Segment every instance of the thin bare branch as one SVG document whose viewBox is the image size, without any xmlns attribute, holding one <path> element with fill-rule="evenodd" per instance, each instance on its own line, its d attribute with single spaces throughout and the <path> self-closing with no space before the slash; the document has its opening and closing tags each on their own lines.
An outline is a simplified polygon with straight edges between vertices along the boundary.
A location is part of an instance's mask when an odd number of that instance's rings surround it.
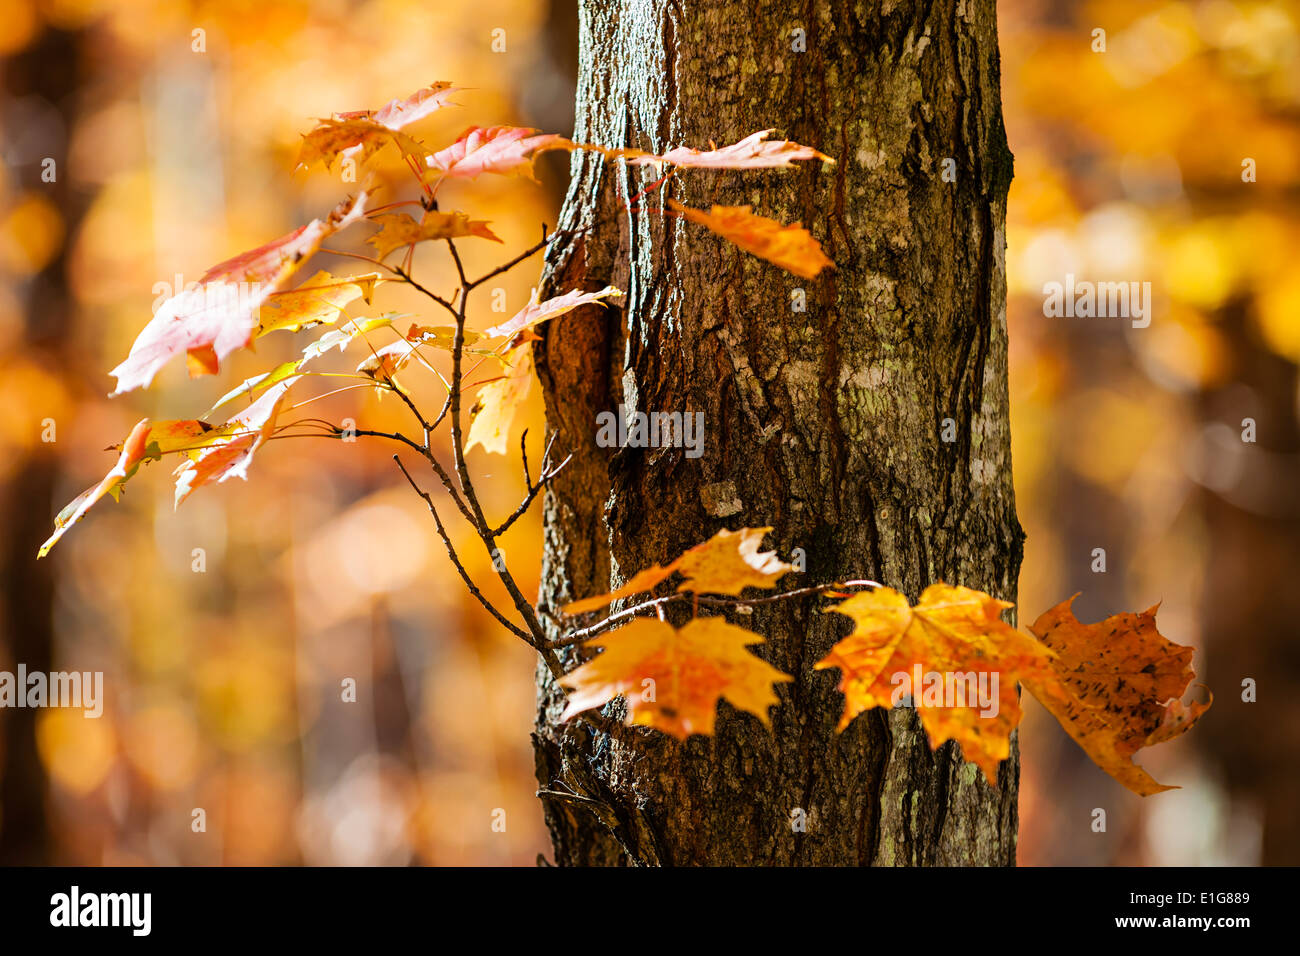
<svg viewBox="0 0 1300 956">
<path fill-rule="evenodd" d="M 572 459 L 572 454 L 554 469 L 543 474 L 535 485 L 530 485 L 525 498 L 510 516 L 492 532 L 493 537 L 500 537 L 519 518 L 526 513 L 538 494 L 550 479 L 559 473 Z"/>
<path fill-rule="evenodd" d="M 757 605 L 765 605 L 849 587 L 882 587 L 877 582 L 866 580 L 851 580 L 807 587 L 771 595 L 750 598 L 698 595 L 693 592 L 683 591 L 644 601 L 639 604 L 616 612 L 595 624 L 570 632 L 562 637 L 548 642 L 551 648 L 560 648 L 578 644 L 607 629 L 618 622 L 651 610 L 658 612 L 669 603 L 689 601 L 696 605 L 715 607 L 747 608 Z"/>
<path fill-rule="evenodd" d="M 393 455 L 394 460 L 410 485 L 420 497 L 424 499 L 430 512 L 434 519 L 437 531 L 445 546 L 451 561 L 472 595 L 506 628 L 531 646 L 536 646 L 528 633 L 507 619 L 479 590 L 462 564 L 448 535 L 431 496 L 417 485 L 398 455 Z"/>
</svg>

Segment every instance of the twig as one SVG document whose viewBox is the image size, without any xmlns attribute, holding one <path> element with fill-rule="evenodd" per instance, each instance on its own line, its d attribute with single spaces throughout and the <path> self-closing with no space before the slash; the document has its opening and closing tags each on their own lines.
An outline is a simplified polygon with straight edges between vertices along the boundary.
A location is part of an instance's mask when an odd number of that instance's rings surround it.
<svg viewBox="0 0 1300 956">
<path fill-rule="evenodd" d="M 466 283 L 468 289 L 473 289 L 485 282 L 508 271 L 543 249 L 558 236 L 569 234 L 576 235 L 586 231 L 591 227 L 572 230 L 557 230 L 548 236 L 543 226 L 543 238 L 524 252 L 502 265 L 488 272 L 471 282 Z"/>
<path fill-rule="evenodd" d="M 571 632 L 548 643 L 551 648 L 561 648 L 579 644 L 622 620 L 648 610 L 660 611 L 665 604 L 681 601 L 690 601 L 696 604 L 714 607 L 746 607 L 773 603 L 847 587 L 882 587 L 877 582 L 866 580 L 851 580 L 807 587 L 777 594 L 751 598 L 736 598 L 702 595 L 691 592 L 679 592 L 645 601 L 637 605 L 614 613 L 597 623 Z"/>
<path fill-rule="evenodd" d="M 537 495 L 549 480 L 559 473 L 572 459 L 572 455 L 570 455 L 554 469 L 542 475 L 536 485 L 530 485 L 527 493 L 524 499 L 511 515 L 499 526 L 492 533 L 494 537 L 499 537 L 520 517 L 525 514 Z"/>
<path fill-rule="evenodd" d="M 401 267 L 387 267 L 411 286 L 441 306 L 454 316 L 458 313 L 456 308 L 451 302 L 428 289 L 413 279 L 409 272 Z"/>
<path fill-rule="evenodd" d="M 526 445 L 528 430 L 529 429 L 525 428 L 521 436 L 520 446 L 523 471 L 527 488 L 532 488 L 532 483 L 529 469 Z"/>
<path fill-rule="evenodd" d="M 433 518 L 439 535 L 443 542 L 453 564 L 471 593 L 479 602 L 486 609 L 506 628 L 532 646 L 536 646 L 529 634 L 508 620 L 478 589 L 462 564 L 448 535 L 431 496 L 418 486 L 398 456 L 394 454 L 393 459 L 415 492 L 424 499 Z"/>
</svg>

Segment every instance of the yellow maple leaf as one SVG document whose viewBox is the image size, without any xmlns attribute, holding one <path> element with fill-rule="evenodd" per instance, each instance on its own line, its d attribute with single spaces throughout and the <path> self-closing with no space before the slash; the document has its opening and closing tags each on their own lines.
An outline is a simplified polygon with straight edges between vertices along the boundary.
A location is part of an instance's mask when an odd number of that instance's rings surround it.
<svg viewBox="0 0 1300 956">
<path fill-rule="evenodd" d="M 833 267 L 833 262 L 826 256 L 817 240 L 798 223 L 787 226 L 752 212 L 749 206 L 713 206 L 708 213 L 681 205 L 669 199 L 669 207 L 689 220 L 704 226 L 747 252 L 771 262 L 800 277 L 812 279 L 825 267 Z"/>
<path fill-rule="evenodd" d="M 571 691 L 563 720 L 624 694 L 627 704 L 626 724 L 653 727 L 683 739 L 692 734 L 713 734 L 717 702 L 722 697 L 737 708 L 755 714 L 766 726 L 769 722 L 768 709 L 779 702 L 773 685 L 794 679 L 747 651 L 747 646 L 764 642 L 762 636 L 735 626 L 716 616 L 692 619 L 680 631 L 657 619 L 637 618 L 611 634 L 595 638 L 583 646 L 605 648 L 600 655 L 566 675 L 560 682 Z"/>
<path fill-rule="evenodd" d="M 839 688 L 845 695 L 845 709 L 838 728 L 842 730 L 860 713 L 877 706 L 892 707 L 905 695 L 912 697 L 932 748 L 954 739 L 961 745 L 965 759 L 979 766 L 991 784 L 996 780 L 997 765 L 1008 756 L 1010 731 L 1020 722 L 1021 712 L 1016 686 L 1019 673 L 1045 664 L 1051 653 L 1034 640 L 1001 621 L 1000 613 L 1012 605 L 968 588 L 937 584 L 927 588 L 914 608 L 901 593 L 887 588 L 856 594 L 831 609 L 854 620 L 854 631 L 814 666 L 818 669 L 838 667 L 842 675 Z"/>
<path fill-rule="evenodd" d="M 759 551 L 763 538 L 772 528 L 758 528 L 743 528 L 736 531 L 721 530 L 708 540 L 686 551 L 667 566 L 653 565 L 636 574 L 625 584 L 614 591 L 567 604 L 563 610 L 568 614 L 577 614 L 599 609 L 623 597 L 650 590 L 674 573 L 681 573 L 686 580 L 679 586 L 678 591 L 738 595 L 746 587 L 772 588 L 781 576 L 793 570 L 792 566 L 780 560 L 774 552 Z"/>
<path fill-rule="evenodd" d="M 482 386 L 474 404 L 470 409 L 471 421 L 464 447 L 466 453 L 476 445 L 488 453 L 503 454 L 507 452 L 511 427 L 529 391 L 533 376 L 533 361 L 529 343 L 525 342 L 508 351 L 502 359 L 507 368 L 506 373 Z"/>
<path fill-rule="evenodd" d="M 293 290 L 271 294 L 260 307 L 256 337 L 278 330 L 298 331 L 312 326 L 336 322 L 347 305 L 359 298 L 369 301 L 376 283 L 383 280 L 378 273 L 338 278 L 327 271 L 321 270 Z"/>
</svg>

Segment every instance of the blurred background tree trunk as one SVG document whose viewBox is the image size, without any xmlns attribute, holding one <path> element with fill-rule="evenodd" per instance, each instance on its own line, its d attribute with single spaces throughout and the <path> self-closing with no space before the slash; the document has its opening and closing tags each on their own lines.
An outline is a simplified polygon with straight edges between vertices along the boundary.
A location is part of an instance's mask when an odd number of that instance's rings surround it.
<svg viewBox="0 0 1300 956">
<path fill-rule="evenodd" d="M 68 185 L 68 137 L 75 114 L 86 37 L 82 32 L 48 29 L 38 42 L 4 64 L 3 139 L 9 145 L 4 159 L 26 190 L 49 199 L 59 214 L 64 233 L 72 234 L 84 210 L 84 199 Z M 4 529 L 0 574 L 6 589 L 0 600 L 0 669 L 12 671 L 22 662 L 30 672 L 49 672 L 53 664 L 55 571 L 51 562 L 35 562 L 36 549 L 48 537 L 59 468 L 53 444 L 33 441 L 12 465 L 11 480 L 0 484 L 0 528 Z M 36 729 L 39 710 L 26 708 L 0 710 L 0 865 L 45 865 L 56 861 L 47 815 L 48 777 L 37 751 Z M 24 355 L 42 368 L 58 369 L 59 346 L 70 333 L 75 316 L 68 284 L 68 258 L 65 247 L 22 287 Z M 45 160 L 54 160 L 53 181 L 44 180 Z M 55 419 L 55 428 L 65 435 L 72 423 Z"/>
<path fill-rule="evenodd" d="M 885 11 L 840 0 L 688 3 L 581 0 L 577 139 L 652 150 L 729 143 L 765 127 L 834 156 L 836 165 L 740 173 L 687 172 L 626 206 L 657 175 L 576 153 L 560 227 L 587 231 L 548 250 L 547 293 L 614 284 L 628 292 L 619 309 L 588 309 L 551 323 L 535 348 L 550 430 L 573 460 L 547 494 L 542 604 L 550 608 L 604 590 L 725 528 L 772 525 L 769 541 L 786 560 L 801 548 L 808 562 L 800 583 L 870 576 L 915 597 L 936 580 L 965 584 L 1014 602 L 1023 536 L 1015 512 L 1010 463 L 1005 316 L 1004 220 L 1012 164 L 1002 123 L 994 1 L 899 2 Z M 656 732 L 628 728 L 611 737 L 558 719 L 564 696 L 540 674 L 535 764 L 559 864 L 1013 864 L 1016 856 L 1018 754 L 1015 744 L 993 788 L 949 744 L 932 754 L 913 710 L 872 711 L 836 735 L 842 704 L 836 673 L 812 669 L 848 624 L 805 600 L 759 610 L 741 622 L 766 636 L 759 653 L 796 680 L 782 687 L 771 730 L 722 703 L 716 737 L 678 741 Z M 798 279 L 660 211 L 669 196 L 692 206 L 752 204 L 762 215 L 807 225 L 837 265 L 814 280 Z M 596 414 L 621 405 L 641 411 L 705 412 L 704 457 L 688 460 L 681 449 L 602 449 L 595 446 Z"/>
</svg>

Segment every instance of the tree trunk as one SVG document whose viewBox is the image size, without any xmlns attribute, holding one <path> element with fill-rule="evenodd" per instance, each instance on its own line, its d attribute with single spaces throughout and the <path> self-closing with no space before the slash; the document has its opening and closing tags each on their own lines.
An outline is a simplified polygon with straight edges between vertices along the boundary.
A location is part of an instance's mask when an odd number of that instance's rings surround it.
<svg viewBox="0 0 1300 956">
<path fill-rule="evenodd" d="M 575 456 L 546 497 L 542 607 L 601 592 L 654 562 L 665 562 L 724 527 L 773 526 L 768 542 L 785 558 L 806 551 L 805 584 L 870 576 L 915 598 L 932 581 L 959 582 L 1014 601 L 1023 536 L 1015 514 L 1009 452 L 1004 255 L 1005 203 L 1012 167 L 1001 116 L 994 0 L 913 0 L 867 4 L 835 0 L 581 0 L 577 139 L 653 150 L 731 142 L 764 127 L 833 156 L 836 165 L 738 173 L 685 171 L 626 209 L 625 203 L 658 175 L 576 152 L 560 227 L 587 231 L 550 249 L 545 283 L 550 293 L 613 283 L 627 292 L 621 308 L 583 310 L 549 324 L 535 351 L 556 448 Z M 1009 865 L 1015 860 L 1018 755 L 1015 744 L 994 788 L 949 744 L 932 754 L 913 709 L 868 712 L 839 735 L 838 672 L 812 669 L 850 623 L 807 599 L 762 608 L 739 622 L 767 637 L 756 652 L 796 679 L 782 687 L 770 728 L 722 703 L 715 737 L 674 738 L 638 727 L 607 736 L 578 721 L 558 723 L 564 697 L 542 672 L 534 752 L 558 864 Z M 766 217 L 805 223 L 837 265 L 814 280 L 799 279 L 659 210 L 669 196 L 694 207 L 750 204 Z M 603 449 L 595 446 L 596 414 L 620 405 L 643 411 L 705 412 L 704 457 L 687 459 L 681 449 Z M 605 710 L 621 720 L 621 699 Z M 569 668 L 587 652 L 570 649 Z"/>
</svg>

